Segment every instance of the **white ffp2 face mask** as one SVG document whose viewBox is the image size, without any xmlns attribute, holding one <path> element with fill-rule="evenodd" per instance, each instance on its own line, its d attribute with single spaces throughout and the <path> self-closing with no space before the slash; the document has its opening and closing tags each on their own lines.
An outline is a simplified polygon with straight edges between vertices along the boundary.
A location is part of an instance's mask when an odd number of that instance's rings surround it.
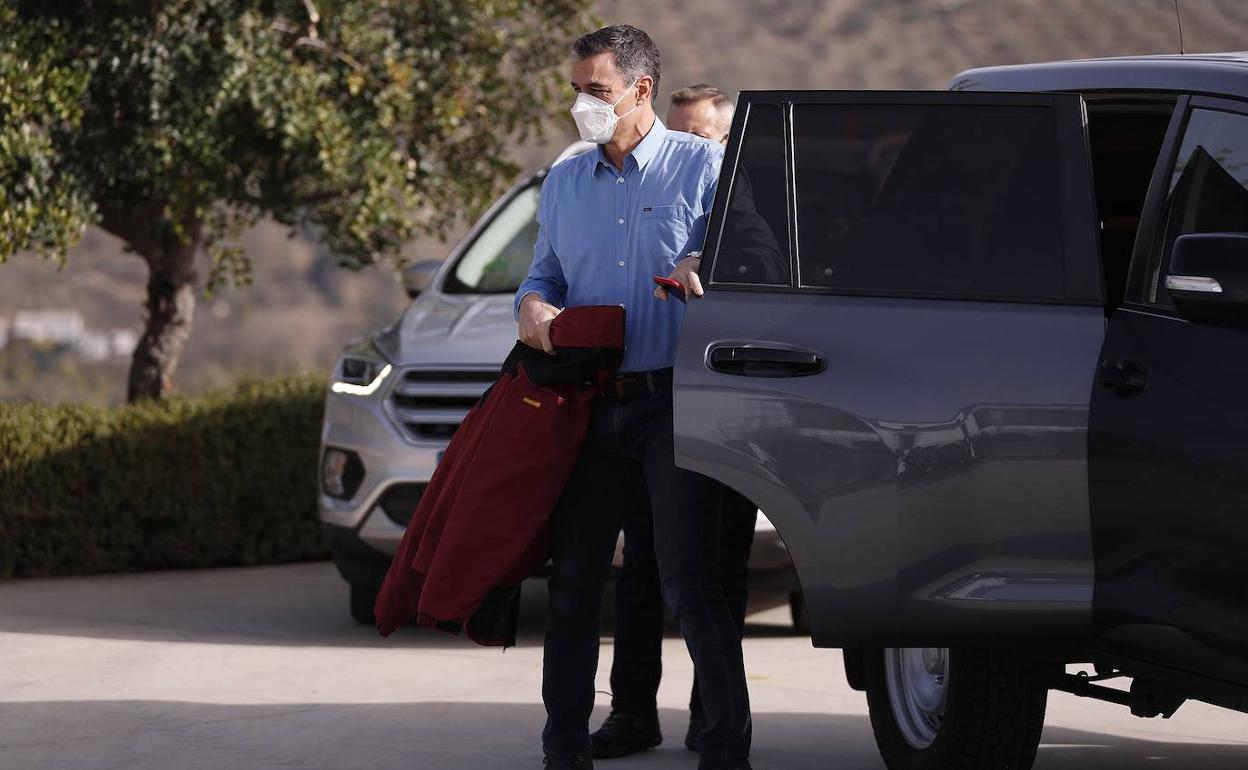
<svg viewBox="0 0 1248 770">
<path fill-rule="evenodd" d="M 615 108 L 637 83 L 635 80 L 614 103 L 608 103 L 603 100 L 583 92 L 579 93 L 570 111 L 582 140 L 598 144 L 604 144 L 610 141 L 620 118 L 626 117 L 639 106 L 639 103 L 623 115 L 616 115 Z"/>
</svg>

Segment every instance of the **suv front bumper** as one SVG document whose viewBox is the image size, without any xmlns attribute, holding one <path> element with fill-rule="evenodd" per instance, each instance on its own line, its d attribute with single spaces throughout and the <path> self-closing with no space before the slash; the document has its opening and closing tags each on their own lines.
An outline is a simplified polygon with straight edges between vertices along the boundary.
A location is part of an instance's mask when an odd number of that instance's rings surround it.
<svg viewBox="0 0 1248 770">
<path fill-rule="evenodd" d="M 403 435 L 385 406 L 392 385 L 367 397 L 328 391 L 322 433 L 321 457 L 329 447 L 357 454 L 364 469 L 362 481 L 348 500 L 329 496 L 319 482 L 318 506 L 324 538 L 343 578 L 355 586 L 378 588 L 404 535 L 408 518 L 418 499 L 415 487 L 422 488 L 428 483 L 447 442 L 419 441 Z M 800 590 L 787 549 L 766 517 L 759 515 L 749 565 L 751 587 L 760 590 Z M 622 548 L 617 547 L 614 561 L 617 568 L 622 562 Z"/>
</svg>

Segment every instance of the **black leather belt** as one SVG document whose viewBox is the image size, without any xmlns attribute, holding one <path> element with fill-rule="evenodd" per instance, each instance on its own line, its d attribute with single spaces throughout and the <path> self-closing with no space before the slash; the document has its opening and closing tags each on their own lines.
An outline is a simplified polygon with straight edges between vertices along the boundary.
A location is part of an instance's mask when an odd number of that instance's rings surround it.
<svg viewBox="0 0 1248 770">
<path fill-rule="evenodd" d="M 672 389 L 673 371 L 671 367 L 661 369 L 639 372 L 622 373 L 616 376 L 608 387 L 607 394 L 612 395 L 622 400 L 626 400 L 642 396 L 670 393 Z"/>
</svg>

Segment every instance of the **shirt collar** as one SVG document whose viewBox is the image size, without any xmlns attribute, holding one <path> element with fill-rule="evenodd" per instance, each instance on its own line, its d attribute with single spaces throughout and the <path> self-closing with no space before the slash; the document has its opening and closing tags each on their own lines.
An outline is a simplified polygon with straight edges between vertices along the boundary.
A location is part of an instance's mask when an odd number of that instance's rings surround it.
<svg viewBox="0 0 1248 770">
<path fill-rule="evenodd" d="M 654 123 L 651 129 L 625 159 L 625 171 L 628 167 L 628 158 L 632 157 L 639 171 L 644 169 L 648 163 L 657 153 L 665 138 L 667 131 L 666 127 L 656 115 Z M 597 162 L 593 167 L 594 172 L 600 165 L 611 166 L 610 160 L 605 156 L 605 146 L 599 146 Z"/>
</svg>

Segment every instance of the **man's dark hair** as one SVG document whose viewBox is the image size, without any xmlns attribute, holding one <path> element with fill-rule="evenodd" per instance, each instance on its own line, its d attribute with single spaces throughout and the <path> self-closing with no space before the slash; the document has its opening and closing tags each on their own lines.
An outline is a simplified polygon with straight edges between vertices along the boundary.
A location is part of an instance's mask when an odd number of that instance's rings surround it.
<svg viewBox="0 0 1248 770">
<path fill-rule="evenodd" d="M 575 41 L 572 47 L 572 53 L 579 61 L 602 53 L 611 52 L 614 56 L 616 66 L 628 85 L 643 75 L 651 76 L 654 84 L 651 99 L 659 84 L 661 67 L 659 50 L 647 33 L 630 25 L 621 24 L 608 26 L 582 36 Z"/>
<path fill-rule="evenodd" d="M 731 121 L 734 105 L 732 100 L 717 87 L 709 84 L 701 83 L 683 88 L 672 93 L 670 98 L 673 105 L 688 104 L 694 104 L 706 100 L 710 100 L 713 108 L 723 116 L 725 120 Z"/>
</svg>

